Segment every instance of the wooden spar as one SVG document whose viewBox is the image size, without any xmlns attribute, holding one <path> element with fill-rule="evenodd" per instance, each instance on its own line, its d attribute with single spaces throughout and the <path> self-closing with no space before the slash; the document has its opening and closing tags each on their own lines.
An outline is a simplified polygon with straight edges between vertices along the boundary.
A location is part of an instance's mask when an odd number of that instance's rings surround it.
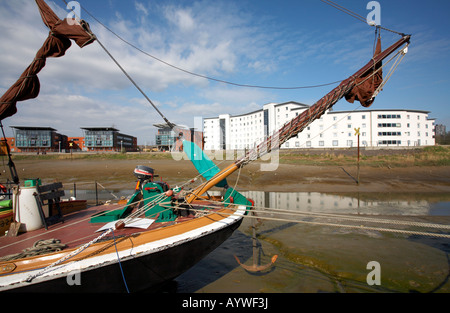
<svg viewBox="0 0 450 313">
<path fill-rule="evenodd" d="M 185 197 L 186 203 L 190 203 L 221 181 L 233 173 L 238 169 L 251 161 L 268 153 L 274 148 L 279 148 L 285 142 L 300 132 L 312 122 L 317 119 L 348 93 L 355 85 L 356 79 L 368 76 L 373 69 L 381 62 L 405 43 L 409 43 L 410 35 L 404 35 L 401 39 L 374 57 L 363 67 L 354 74 L 345 80 L 323 97 L 307 110 L 284 125 L 273 135 L 267 138 L 263 143 L 259 144 L 256 148 L 251 150 L 242 158 L 227 167 L 218 173 L 206 182 L 195 189 Z"/>
<path fill-rule="evenodd" d="M 196 198 L 204 193 L 210 189 L 225 178 L 227 177 L 236 171 L 239 167 L 236 161 L 215 175 L 210 179 L 203 184 L 198 187 L 191 193 L 187 195 L 185 199 L 187 203 L 190 203 L 196 199 Z"/>
</svg>

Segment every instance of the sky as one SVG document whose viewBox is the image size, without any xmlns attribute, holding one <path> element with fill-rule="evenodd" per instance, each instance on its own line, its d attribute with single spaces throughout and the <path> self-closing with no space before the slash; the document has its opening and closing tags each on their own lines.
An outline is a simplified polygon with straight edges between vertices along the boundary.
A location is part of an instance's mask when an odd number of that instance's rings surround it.
<svg viewBox="0 0 450 313">
<path fill-rule="evenodd" d="M 170 122 L 191 127 L 201 127 L 197 121 L 202 117 L 212 117 L 224 114 L 238 115 L 260 109 L 265 103 L 294 101 L 312 105 L 338 84 L 315 88 L 291 89 L 250 88 L 231 85 L 195 76 L 173 68 L 149 56 L 153 56 L 184 70 L 233 83 L 271 87 L 295 87 L 325 84 L 346 79 L 370 60 L 374 49 L 375 28 L 319 0 L 203 0 L 197 1 L 165 0 L 80 0 L 81 18 L 87 21 L 98 38 Z M 80 49 L 74 42 L 64 57 L 47 59 L 47 65 L 39 74 L 41 89 L 38 98 L 17 103 L 17 114 L 2 120 L 8 138 L 13 136 L 12 126 L 49 126 L 68 136 L 84 136 L 81 127 L 101 126 L 117 128 L 123 133 L 137 137 L 139 145 L 154 144 L 156 129 L 153 125 L 163 120 L 96 42 Z M 436 118 L 436 124 L 445 124 L 450 131 L 449 89 L 450 49 L 449 20 L 450 2 L 446 0 L 419 1 L 415 0 L 379 0 L 379 20 L 382 27 L 412 35 L 411 43 L 407 54 L 373 104 L 370 109 L 409 109 L 430 111 L 429 118 Z M 0 94 L 5 93 L 30 63 L 48 35 L 48 30 L 42 21 L 34 1 L 26 0 L 0 0 Z M 369 1 L 354 0 L 334 1 L 363 17 L 376 12 L 373 7 L 366 8 Z M 71 13 L 62 0 L 46 1 L 62 19 Z M 386 48 L 400 38 L 398 34 L 381 30 L 382 47 Z M 359 106 L 342 100 L 335 105 L 334 110 L 353 110 Z M 95 20 L 91 15 L 122 38 L 142 51 L 128 45 Z"/>
</svg>

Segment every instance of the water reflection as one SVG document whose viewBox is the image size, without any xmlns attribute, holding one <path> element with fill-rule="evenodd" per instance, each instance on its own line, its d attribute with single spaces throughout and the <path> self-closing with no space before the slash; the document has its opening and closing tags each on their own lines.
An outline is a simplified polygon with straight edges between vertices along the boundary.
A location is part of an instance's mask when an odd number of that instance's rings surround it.
<svg viewBox="0 0 450 313">
<path fill-rule="evenodd" d="M 98 199 L 99 201 L 118 200 L 122 198 L 126 198 L 130 196 L 134 193 L 134 190 L 112 190 L 102 189 L 98 188 L 96 191 L 95 189 L 89 190 L 81 190 L 65 189 L 65 197 L 74 197 L 80 200 L 94 200 Z"/>
<path fill-rule="evenodd" d="M 314 192 L 274 192 L 252 191 L 247 191 L 242 193 L 247 197 L 253 199 L 258 207 L 292 210 L 293 211 L 300 211 L 324 213 L 366 214 L 379 215 L 450 215 L 450 202 L 448 201 L 433 203 L 426 199 L 418 200 L 381 200 L 377 199 L 371 200 L 367 200 L 367 194 L 362 200 L 359 196 L 353 197 L 333 194 L 329 194 Z"/>
<path fill-rule="evenodd" d="M 330 194 L 315 192 L 275 192 L 253 191 L 240 192 L 247 197 L 252 199 L 257 207 L 323 213 L 361 214 L 376 215 L 419 215 L 450 216 L 450 195 L 444 196 L 443 200 L 433 201 L 425 196 L 419 200 L 416 194 L 412 194 L 410 198 L 416 198 L 407 200 L 401 199 L 393 199 L 387 200 L 381 199 L 377 199 L 369 194 L 350 196 L 339 194 Z M 114 200 L 131 196 L 135 190 L 108 190 L 99 188 L 97 191 L 93 190 L 66 190 L 66 197 L 74 196 L 78 199 L 93 200 L 97 199 L 101 201 Z"/>
</svg>

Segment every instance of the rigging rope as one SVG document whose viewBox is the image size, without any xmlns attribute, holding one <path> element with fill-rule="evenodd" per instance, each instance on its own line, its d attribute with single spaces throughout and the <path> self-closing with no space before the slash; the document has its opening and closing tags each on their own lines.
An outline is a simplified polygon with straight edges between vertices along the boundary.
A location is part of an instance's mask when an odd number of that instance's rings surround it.
<svg viewBox="0 0 450 313">
<path fill-rule="evenodd" d="M 442 229 L 450 229 L 450 225 L 434 224 L 430 223 L 410 222 L 405 221 L 381 219 L 366 217 L 359 217 L 347 215 L 321 213 L 307 212 L 294 212 L 296 211 L 281 212 L 284 210 L 270 209 L 275 212 L 267 212 L 255 210 L 255 212 L 262 212 L 266 214 L 287 214 L 294 218 L 285 218 L 262 216 L 245 215 L 244 218 L 251 218 L 263 220 L 286 222 L 319 226 L 326 226 L 347 228 L 377 231 L 411 235 L 419 235 L 431 237 L 450 238 L 450 234 L 437 233 L 431 232 L 408 230 L 360 225 L 353 225 L 337 223 L 322 222 L 307 220 L 294 219 L 296 215 L 305 215 L 310 218 L 338 219 L 349 220 L 357 222 L 379 223 L 409 226 L 424 227 Z M 219 212 L 209 210 L 210 214 L 214 213 L 222 215 L 233 215 L 233 213 Z M 190 210 L 196 212 L 205 213 L 205 210 L 201 210 L 192 208 Z M 217 209 L 220 206 L 213 206 L 209 205 L 209 207 Z M 222 202 L 215 202 L 219 205 Z M 250 206 L 253 208 L 257 206 Z M 212 202 L 216 201 L 208 200 Z"/>
<path fill-rule="evenodd" d="M 175 128 L 175 124 L 171 123 L 162 113 L 150 99 L 145 93 L 137 84 L 125 70 L 119 63 L 106 48 L 100 41 L 96 35 L 96 41 L 97 41 L 101 47 L 115 63 L 130 81 L 153 107 L 164 120 L 171 129 Z"/>
<path fill-rule="evenodd" d="M 366 24 L 368 24 L 366 18 L 334 2 L 330 0 L 320 0 L 326 4 L 331 6 L 351 16 L 361 21 Z M 376 27 L 393 33 L 397 34 L 401 36 L 405 36 L 405 34 L 400 32 L 395 31 L 391 29 L 389 29 L 380 25 L 376 25 Z"/>
</svg>

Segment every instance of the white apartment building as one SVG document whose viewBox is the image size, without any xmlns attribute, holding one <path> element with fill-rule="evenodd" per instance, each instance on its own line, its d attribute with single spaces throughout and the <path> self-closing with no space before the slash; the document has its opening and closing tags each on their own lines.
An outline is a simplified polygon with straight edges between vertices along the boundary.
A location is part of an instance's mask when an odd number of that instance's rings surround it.
<svg viewBox="0 0 450 313">
<path fill-rule="evenodd" d="M 300 133 L 286 142 L 280 147 L 285 149 L 298 148 L 343 148 L 356 147 L 358 142 L 355 129 L 359 129 L 361 147 L 405 147 L 426 146 L 435 145 L 434 132 L 434 120 L 428 117 L 429 111 L 394 109 L 386 110 L 328 111 L 312 123 Z M 227 150 L 252 148 L 256 144 L 260 143 L 265 137 L 271 135 L 287 122 L 294 118 L 306 110 L 310 106 L 292 101 L 283 103 L 269 103 L 264 105 L 262 109 L 244 114 L 235 116 L 227 114 L 222 114 L 217 117 L 203 118 L 203 128 L 205 141 L 204 150 Z"/>
</svg>

